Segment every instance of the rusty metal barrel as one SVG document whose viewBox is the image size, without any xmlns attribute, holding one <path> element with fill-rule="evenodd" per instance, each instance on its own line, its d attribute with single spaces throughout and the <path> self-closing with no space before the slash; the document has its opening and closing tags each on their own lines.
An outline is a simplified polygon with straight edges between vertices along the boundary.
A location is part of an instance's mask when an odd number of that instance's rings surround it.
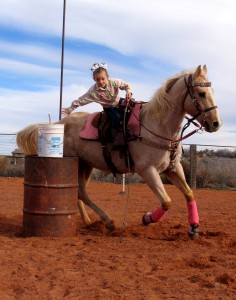
<svg viewBox="0 0 236 300">
<path fill-rule="evenodd" d="M 78 159 L 75 157 L 60 157 L 62 158 L 52 157 L 25 156 L 25 163 L 24 190 L 23 227 L 24 236 L 58 237 L 73 236 L 76 234 L 77 220 L 77 214 L 78 210 L 77 206 L 78 190 Z"/>
</svg>

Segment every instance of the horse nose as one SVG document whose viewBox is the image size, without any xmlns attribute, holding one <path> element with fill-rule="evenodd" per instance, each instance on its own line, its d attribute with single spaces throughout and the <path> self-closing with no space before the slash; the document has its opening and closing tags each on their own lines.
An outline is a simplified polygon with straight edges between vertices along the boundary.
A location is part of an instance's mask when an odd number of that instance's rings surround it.
<svg viewBox="0 0 236 300">
<path fill-rule="evenodd" d="M 220 122 L 216 121 L 214 122 L 213 123 L 213 128 L 216 129 L 219 127 L 219 123 Z"/>
</svg>

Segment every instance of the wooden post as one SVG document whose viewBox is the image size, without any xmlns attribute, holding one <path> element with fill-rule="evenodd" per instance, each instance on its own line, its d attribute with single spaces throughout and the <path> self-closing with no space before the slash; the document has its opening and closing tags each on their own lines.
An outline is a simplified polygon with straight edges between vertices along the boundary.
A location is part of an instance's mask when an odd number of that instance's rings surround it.
<svg viewBox="0 0 236 300">
<path fill-rule="evenodd" d="M 197 146 L 195 144 L 191 144 L 193 145 L 190 145 L 190 186 L 192 189 L 196 189 L 196 152 Z"/>
</svg>

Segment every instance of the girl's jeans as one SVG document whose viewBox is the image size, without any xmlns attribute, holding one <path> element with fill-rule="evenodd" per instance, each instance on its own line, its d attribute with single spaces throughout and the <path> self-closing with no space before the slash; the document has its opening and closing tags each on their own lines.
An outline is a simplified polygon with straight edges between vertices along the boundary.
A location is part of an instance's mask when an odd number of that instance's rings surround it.
<svg viewBox="0 0 236 300">
<path fill-rule="evenodd" d="M 111 121 L 112 128 L 113 130 L 117 130 L 119 127 L 121 119 L 120 110 L 118 107 L 111 107 L 107 108 L 104 108 L 104 110 L 108 115 Z"/>
<path fill-rule="evenodd" d="M 111 121 L 112 125 L 112 130 L 116 131 L 117 129 L 118 131 L 121 120 L 121 115 L 119 107 L 117 107 L 113 106 L 115 107 L 104 108 L 104 111 L 106 111 Z M 125 98 L 120 98 L 119 105 L 124 101 L 125 101 Z"/>
</svg>

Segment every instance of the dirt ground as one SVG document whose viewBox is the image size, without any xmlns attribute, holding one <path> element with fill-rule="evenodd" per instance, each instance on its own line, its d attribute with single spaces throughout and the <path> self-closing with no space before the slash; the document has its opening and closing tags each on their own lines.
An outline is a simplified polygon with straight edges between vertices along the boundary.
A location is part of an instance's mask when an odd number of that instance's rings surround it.
<svg viewBox="0 0 236 300">
<path fill-rule="evenodd" d="M 22 234 L 23 230 L 22 224 L 23 192 L 23 179 L 0 178 L 0 241 L 1 245 L 0 250 L 0 298 L 5 300 L 14 299 L 137 299 L 236 299 L 236 212 L 236 191 L 195 190 L 195 196 L 198 202 L 199 213 L 201 222 L 201 234 L 198 240 L 190 240 L 187 234 L 187 214 L 185 202 L 180 192 L 171 185 L 165 186 L 172 199 L 172 207 L 163 221 L 158 224 L 152 224 L 146 227 L 141 225 L 141 217 L 145 212 L 156 209 L 157 203 L 154 196 L 145 184 L 131 185 L 125 231 L 110 233 L 98 222 L 90 228 L 85 228 L 78 215 L 78 228 L 76 237 L 51 238 L 47 237 L 38 237 L 24 238 Z M 122 225 L 127 197 L 120 195 L 121 186 L 113 184 L 90 182 L 89 187 L 90 196 L 113 217 L 118 227 Z M 89 214 L 94 221 L 98 220 L 97 216 L 89 209 Z"/>
</svg>

